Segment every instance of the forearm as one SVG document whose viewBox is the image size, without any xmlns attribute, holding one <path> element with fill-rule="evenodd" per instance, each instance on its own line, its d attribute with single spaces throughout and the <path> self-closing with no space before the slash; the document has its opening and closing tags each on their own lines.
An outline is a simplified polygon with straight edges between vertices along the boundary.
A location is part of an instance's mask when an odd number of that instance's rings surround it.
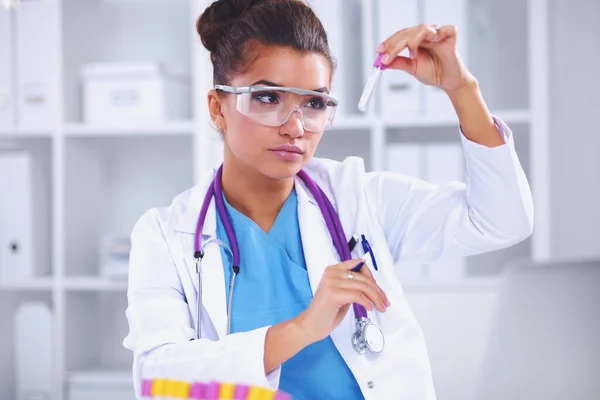
<svg viewBox="0 0 600 400">
<path fill-rule="evenodd" d="M 297 319 L 291 319 L 270 327 L 266 334 L 264 355 L 265 373 L 269 373 L 299 352 L 305 347 L 313 342 L 301 327 Z"/>
<path fill-rule="evenodd" d="M 489 147 L 497 147 L 506 143 L 498 130 L 481 94 L 477 80 L 473 79 L 470 83 L 466 84 L 463 88 L 452 92 L 447 92 L 457 114 L 462 131 L 466 138 L 476 143 Z"/>
</svg>

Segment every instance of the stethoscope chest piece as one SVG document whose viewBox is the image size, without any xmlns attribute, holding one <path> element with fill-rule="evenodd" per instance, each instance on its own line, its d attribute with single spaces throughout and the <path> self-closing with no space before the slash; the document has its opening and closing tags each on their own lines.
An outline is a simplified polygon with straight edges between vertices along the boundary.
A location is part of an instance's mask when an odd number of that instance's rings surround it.
<svg viewBox="0 0 600 400">
<path fill-rule="evenodd" d="M 360 354 L 364 353 L 368 350 L 374 353 L 380 353 L 384 347 L 384 338 L 382 330 L 376 325 L 371 322 L 369 318 L 360 318 L 356 320 L 356 331 L 352 337 L 352 343 L 355 350 Z"/>
</svg>

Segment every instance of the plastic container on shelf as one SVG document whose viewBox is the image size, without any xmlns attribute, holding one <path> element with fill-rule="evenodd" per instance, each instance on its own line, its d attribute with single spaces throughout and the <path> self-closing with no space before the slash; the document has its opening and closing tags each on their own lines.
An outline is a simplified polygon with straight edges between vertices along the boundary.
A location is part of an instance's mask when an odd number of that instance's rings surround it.
<svg viewBox="0 0 600 400">
<path fill-rule="evenodd" d="M 84 92 L 84 121 L 89 124 L 142 124 L 161 123 L 173 120 L 185 120 L 190 118 L 190 80 L 188 76 L 181 74 L 174 74 L 165 70 L 160 64 L 147 62 L 139 63 L 99 63 L 89 64 L 83 67 L 81 72 Z"/>
</svg>

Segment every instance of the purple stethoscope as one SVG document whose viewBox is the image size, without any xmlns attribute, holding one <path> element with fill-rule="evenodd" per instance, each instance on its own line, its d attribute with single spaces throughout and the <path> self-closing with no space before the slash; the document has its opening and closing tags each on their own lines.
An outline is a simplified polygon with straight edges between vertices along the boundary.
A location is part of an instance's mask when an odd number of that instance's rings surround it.
<svg viewBox="0 0 600 400">
<path fill-rule="evenodd" d="M 195 233 L 194 254 L 196 261 L 196 270 L 198 277 L 199 290 L 197 307 L 198 311 L 196 330 L 197 337 L 200 338 L 200 325 L 202 302 L 202 269 L 201 262 L 207 245 L 214 242 L 228 251 L 233 261 L 232 266 L 233 273 L 231 278 L 227 312 L 227 334 L 230 334 L 232 301 L 236 276 L 239 272 L 239 249 L 233 228 L 222 197 L 214 194 L 222 194 L 221 180 L 223 165 L 217 170 L 216 175 L 205 196 L 197 222 Z M 303 181 L 315 199 L 324 218 L 335 247 L 342 261 L 346 261 L 352 259 L 350 250 L 346 243 L 346 238 L 338 215 L 328 198 L 316 183 L 309 177 L 305 171 L 301 170 L 298 175 Z M 384 346 L 384 338 L 382 330 L 375 324 L 371 322 L 366 310 L 362 305 L 353 303 L 353 309 L 355 316 L 356 330 L 352 337 L 352 343 L 355 350 L 359 353 L 365 353 L 367 349 L 374 353 L 380 353 Z M 201 234 L 212 197 L 215 199 L 216 209 L 224 226 L 231 248 L 224 242 L 215 238 L 211 238 L 203 244 Z"/>
</svg>

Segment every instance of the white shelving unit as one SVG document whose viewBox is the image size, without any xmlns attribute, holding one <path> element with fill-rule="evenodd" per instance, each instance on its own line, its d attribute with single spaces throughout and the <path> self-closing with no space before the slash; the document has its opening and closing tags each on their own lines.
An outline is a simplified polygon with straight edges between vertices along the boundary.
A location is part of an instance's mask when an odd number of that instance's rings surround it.
<svg viewBox="0 0 600 400">
<path fill-rule="evenodd" d="M 42 0 L 48 13 L 43 19 L 55 19 L 47 39 L 58 51 L 49 62 L 54 75 L 50 86 L 55 89 L 48 105 L 56 119 L 43 127 L 28 128 L 20 121 L 0 127 L 0 149 L 21 148 L 43 154 L 51 187 L 51 252 L 45 256 L 51 261 L 51 274 L 18 283 L 0 282 L 0 317 L 7 322 L 0 336 L 0 368 L 0 400 L 16 399 L 12 360 L 12 319 L 16 305 L 38 299 L 50 305 L 54 314 L 54 378 L 53 399 L 67 399 L 69 373 L 95 369 L 130 370 L 132 356 L 121 346 L 128 329 L 125 318 L 126 282 L 99 277 L 99 244 L 106 235 L 127 236 L 136 220 L 151 207 L 168 205 L 175 195 L 193 185 L 221 158 L 222 142 L 210 127 L 205 94 L 212 85 L 212 70 L 209 59 L 195 32 L 195 20 L 211 1 L 169 0 L 123 1 L 99 0 Z M 516 257 L 549 258 L 552 254 L 549 160 L 549 134 L 548 75 L 542 72 L 548 59 L 548 0 L 465 0 L 467 27 L 458 27 L 469 48 L 466 62 L 480 82 L 485 97 L 492 111 L 512 127 L 519 154 L 533 187 L 537 210 L 542 210 L 534 236 L 517 247 L 468 259 L 466 280 L 460 282 L 422 281 L 411 283 L 418 295 L 428 290 L 457 292 L 461 290 L 489 292 L 495 290 L 495 279 L 503 264 Z M 89 125 L 82 119 L 81 68 L 88 63 L 156 61 L 192 77 L 191 115 L 185 120 L 134 126 L 113 124 Z M 367 112 L 337 113 L 334 129 L 326 133 L 316 155 L 338 159 L 353 155 L 363 156 L 369 171 L 386 170 L 386 147 L 387 143 L 459 142 L 457 119 L 452 113 L 410 112 L 382 116 L 383 93 L 380 89 Z M 350 49 L 360 62 L 344 70 L 349 74 L 337 79 L 353 88 L 342 101 L 355 105 L 371 68 L 379 38 L 377 17 L 382 0 L 343 0 L 360 11 L 354 25 L 340 23 L 341 29 L 361 33 Z M 2 13 L 20 13 L 18 7 Z M 334 55 L 339 57 L 340 49 L 334 48 Z M 313 4 L 330 0 L 311 0 Z M 411 282 L 406 287 L 410 297 Z"/>
</svg>

